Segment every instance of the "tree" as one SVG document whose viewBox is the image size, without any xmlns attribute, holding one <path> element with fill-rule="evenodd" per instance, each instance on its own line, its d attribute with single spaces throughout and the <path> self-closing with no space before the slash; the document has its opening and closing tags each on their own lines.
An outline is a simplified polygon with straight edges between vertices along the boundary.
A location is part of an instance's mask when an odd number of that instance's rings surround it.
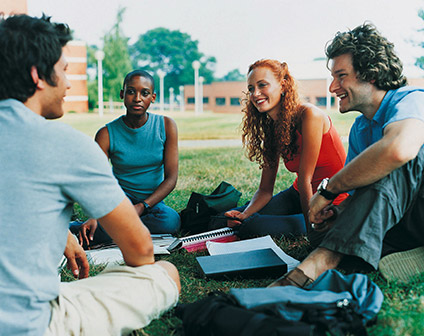
<svg viewBox="0 0 424 336">
<path fill-rule="evenodd" d="M 230 71 L 225 75 L 218 80 L 221 81 L 244 81 L 246 80 L 246 76 L 245 75 L 240 73 L 239 69 L 234 69 Z"/>
<path fill-rule="evenodd" d="M 135 68 L 141 68 L 151 72 L 152 75 L 156 75 L 158 70 L 162 70 L 166 73 L 165 82 L 165 93 L 172 86 L 178 94 L 180 85 L 194 83 L 194 71 L 192 65 L 193 61 L 198 60 L 201 64 L 199 74 L 205 78 L 205 83 L 209 83 L 213 81 L 216 61 L 215 57 L 206 56 L 198 50 L 198 41 L 193 41 L 189 35 L 178 30 L 171 30 L 159 27 L 148 31 L 144 34 L 140 35 L 137 41 L 131 47 L 131 56 L 133 64 Z M 154 76 L 156 81 L 158 81 L 158 76 Z M 156 87 L 159 84 L 155 83 Z"/>
<path fill-rule="evenodd" d="M 90 110 L 94 109 L 98 102 L 98 91 L 97 70 L 97 61 L 95 57 L 95 53 L 98 49 L 98 47 L 94 45 L 87 45 L 87 79 L 88 101 L 88 105 Z"/>
<path fill-rule="evenodd" d="M 129 38 L 125 37 L 121 29 L 121 25 L 125 8 L 119 8 L 117 15 L 117 19 L 115 24 L 111 30 L 103 37 L 105 57 L 103 61 L 105 101 L 111 98 L 115 100 L 119 99 L 119 95 L 122 85 L 123 76 L 132 70 L 128 47 L 128 42 Z"/>
<path fill-rule="evenodd" d="M 422 56 L 416 59 L 415 65 L 417 65 L 419 67 L 424 70 L 424 56 Z M 422 9 L 421 8 L 418 12 L 418 16 L 423 20 L 424 20 L 424 10 Z M 424 42 L 420 42 L 419 45 L 424 48 Z M 424 29 L 419 30 L 422 31 L 424 31 Z"/>
</svg>

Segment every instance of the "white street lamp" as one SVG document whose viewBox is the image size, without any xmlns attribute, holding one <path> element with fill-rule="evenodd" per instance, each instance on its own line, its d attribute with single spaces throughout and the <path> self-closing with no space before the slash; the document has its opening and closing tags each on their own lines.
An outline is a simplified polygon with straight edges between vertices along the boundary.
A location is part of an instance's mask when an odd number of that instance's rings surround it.
<svg viewBox="0 0 424 336">
<path fill-rule="evenodd" d="M 199 79 L 199 113 L 202 114 L 203 112 L 203 87 L 204 77 L 200 76 Z"/>
<path fill-rule="evenodd" d="M 193 61 L 192 66 L 194 70 L 195 80 L 194 84 L 195 96 L 195 113 L 196 115 L 199 114 L 199 102 L 199 74 L 200 62 L 196 60 L 197 61 Z"/>
<path fill-rule="evenodd" d="M 164 89 L 164 82 L 165 72 L 161 70 L 158 70 L 157 73 L 160 79 L 160 110 L 162 114 L 164 111 L 164 94 L 165 96 Z"/>
<path fill-rule="evenodd" d="M 174 88 L 170 87 L 172 88 L 169 88 L 169 104 L 170 112 L 173 112 L 174 106 Z"/>
<path fill-rule="evenodd" d="M 179 86 L 180 96 L 180 112 L 184 112 L 185 108 L 184 106 L 185 102 L 184 97 L 184 86 L 180 85 L 182 86 Z"/>
<path fill-rule="evenodd" d="M 105 55 L 103 51 L 98 49 L 95 53 L 95 57 L 97 61 L 98 67 L 97 66 L 98 84 L 98 103 L 99 109 L 98 107 L 99 114 L 102 118 L 103 114 L 103 110 L 104 106 L 103 99 L 103 78 L 102 63 L 102 59 L 103 61 Z"/>
<path fill-rule="evenodd" d="M 331 94 L 329 90 L 330 85 L 332 80 L 331 79 L 330 77 L 327 77 L 326 82 L 327 83 L 326 88 L 327 86 L 326 95 L 326 110 L 329 111 L 330 111 L 331 107 Z"/>
</svg>

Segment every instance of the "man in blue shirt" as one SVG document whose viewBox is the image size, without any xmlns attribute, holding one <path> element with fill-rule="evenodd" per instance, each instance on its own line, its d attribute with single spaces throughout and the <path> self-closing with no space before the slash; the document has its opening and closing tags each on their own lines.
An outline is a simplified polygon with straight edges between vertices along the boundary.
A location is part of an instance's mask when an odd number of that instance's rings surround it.
<svg viewBox="0 0 424 336">
<path fill-rule="evenodd" d="M 364 24 L 350 31 L 337 34 L 326 50 L 333 79 L 329 90 L 339 98 L 339 112 L 359 111 L 363 114 L 356 119 L 350 133 L 348 155 L 345 167 L 331 178 L 323 181 L 310 202 L 310 220 L 317 232 L 326 232 L 322 242 L 292 273 L 287 274 L 271 285 L 296 285 L 302 287 L 314 280 L 325 271 L 336 267 L 346 257 L 364 261 L 375 269 L 379 267 L 382 274 L 389 279 L 408 281 L 413 275 L 424 272 L 424 95 L 424 89 L 406 86 L 407 82 L 402 73 L 402 63 L 394 52 L 392 43 L 382 36 L 372 24 Z M 351 192 L 351 196 L 337 209 L 332 206 L 332 201 L 340 192 Z"/>
<path fill-rule="evenodd" d="M 61 50 L 71 38 L 67 25 L 51 23 L 49 17 L 33 18 L 26 15 L 16 15 L 0 21 L 0 222 L 0 334 L 5 335 L 110 335 L 127 334 L 146 325 L 153 319 L 176 304 L 180 287 L 177 268 L 166 262 L 154 262 L 153 247 L 149 231 L 140 220 L 131 203 L 118 185 L 104 154 L 92 139 L 64 124 L 47 120 L 59 118 L 63 115 L 63 100 L 70 83 L 66 76 L 67 61 Z M 107 268 L 97 276 L 88 278 L 88 263 L 84 252 L 67 229 L 74 202 L 78 202 L 85 211 L 100 222 L 121 249 L 126 265 Z M 57 272 L 59 262 L 64 252 L 74 273 L 83 279 L 67 283 L 60 283 Z"/>
</svg>

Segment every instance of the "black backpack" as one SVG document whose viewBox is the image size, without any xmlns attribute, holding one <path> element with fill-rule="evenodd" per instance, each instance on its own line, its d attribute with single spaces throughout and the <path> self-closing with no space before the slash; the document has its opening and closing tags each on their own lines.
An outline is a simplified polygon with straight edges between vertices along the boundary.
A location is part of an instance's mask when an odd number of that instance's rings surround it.
<svg viewBox="0 0 424 336">
<path fill-rule="evenodd" d="M 195 234 L 208 231 L 208 225 L 212 217 L 218 213 L 226 211 L 236 207 L 241 195 L 241 193 L 230 184 L 223 181 L 210 195 L 206 195 L 195 192 L 192 192 L 186 208 L 180 212 L 181 222 L 181 230 L 183 234 L 188 234 L 186 233 Z"/>
<path fill-rule="evenodd" d="M 367 335 L 365 327 L 366 323 L 373 320 L 380 309 L 383 301 L 383 294 L 376 284 L 363 274 L 343 275 L 334 269 L 325 272 L 306 289 L 290 286 L 284 287 L 231 289 L 229 294 L 213 292 L 207 297 L 191 304 L 177 306 L 176 315 L 182 319 L 185 336 L 203 335 L 201 336 L 274 335 L 296 336 L 301 335 L 324 335 L 328 333 L 334 336 L 351 335 L 362 336 Z"/>
<path fill-rule="evenodd" d="M 219 292 L 213 292 L 207 297 L 190 304 L 178 304 L 175 313 L 183 322 L 184 336 L 233 336 L 237 335 L 250 336 L 278 336 L 287 335 L 306 336 L 319 335 L 315 332 L 316 327 L 307 323 L 286 321 L 266 314 L 257 312 L 241 307 L 234 301 L 230 295 Z"/>
</svg>

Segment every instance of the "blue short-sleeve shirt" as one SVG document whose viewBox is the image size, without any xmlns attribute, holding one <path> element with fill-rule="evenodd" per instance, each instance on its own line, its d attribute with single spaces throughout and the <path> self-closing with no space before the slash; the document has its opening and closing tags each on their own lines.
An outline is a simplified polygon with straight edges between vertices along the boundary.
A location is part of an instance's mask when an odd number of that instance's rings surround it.
<svg viewBox="0 0 424 336">
<path fill-rule="evenodd" d="M 357 117 L 349 135 L 349 148 L 346 163 L 347 164 L 368 147 L 378 141 L 383 137 L 384 128 L 390 123 L 406 119 L 417 119 L 424 122 L 424 89 L 416 87 L 406 86 L 395 90 L 391 90 L 387 92 L 377 112 L 372 120 L 367 119 L 364 115 Z"/>
</svg>

